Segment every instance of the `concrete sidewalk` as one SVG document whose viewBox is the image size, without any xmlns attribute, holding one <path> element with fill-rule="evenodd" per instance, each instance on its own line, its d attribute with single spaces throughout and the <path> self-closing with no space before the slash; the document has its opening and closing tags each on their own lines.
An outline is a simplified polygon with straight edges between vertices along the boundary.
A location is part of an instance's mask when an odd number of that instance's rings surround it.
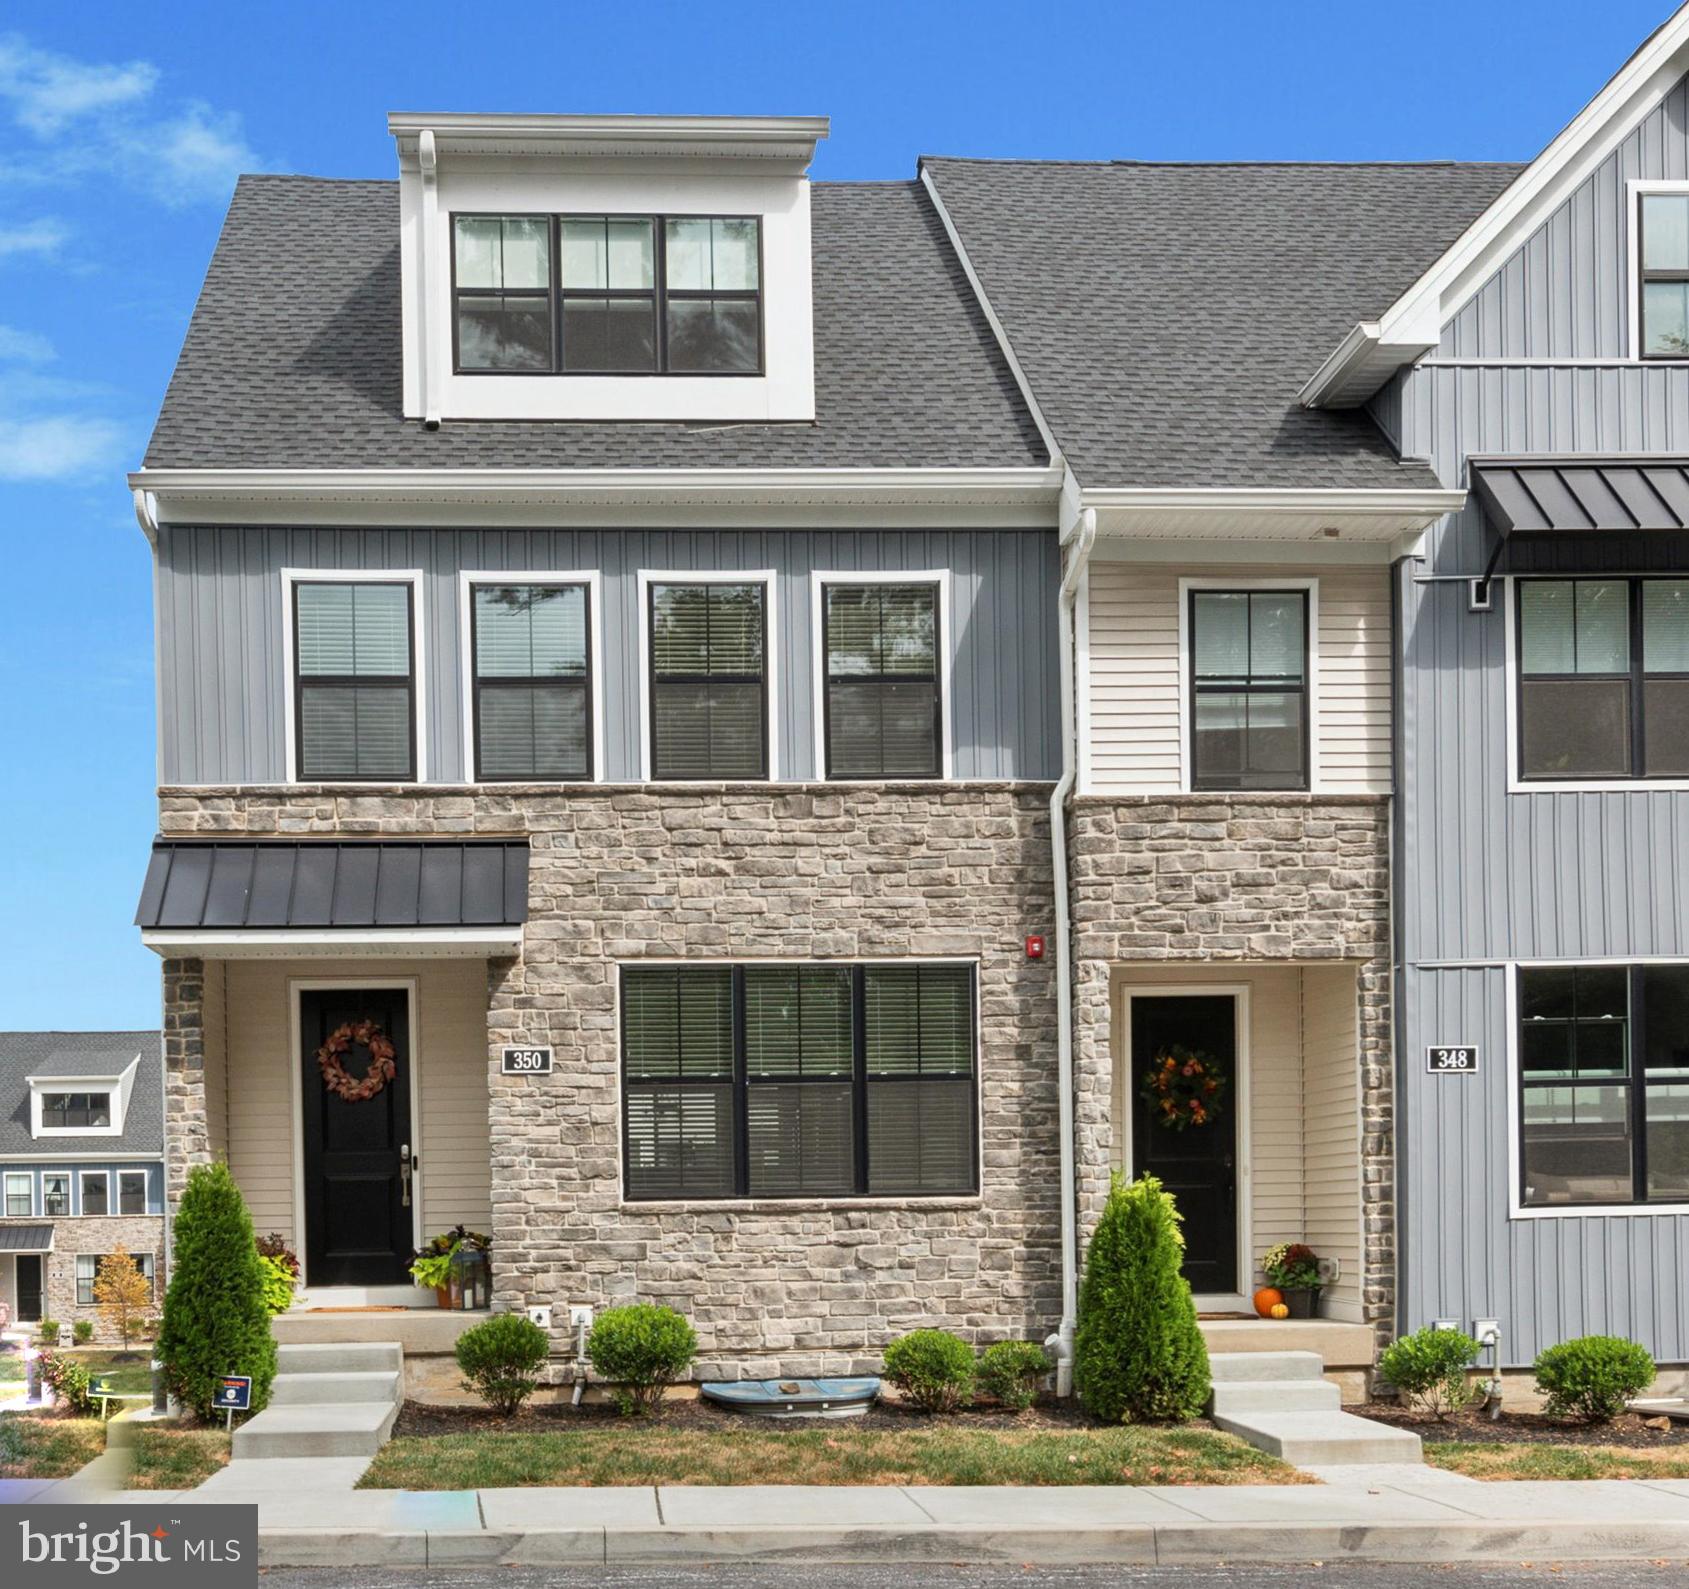
<svg viewBox="0 0 1689 1589">
<path fill-rule="evenodd" d="M 364 1459 L 252 1459 L 232 1465 L 175 1503 L 251 1501 L 259 1506 L 261 1564 L 268 1566 L 347 1566 L 637 1563 L 799 1559 L 816 1562 L 1193 1563 L 1334 1560 L 1398 1563 L 1689 1558 L 1689 1481 L 1483 1482 L 1415 1465 L 1333 1470 L 1321 1485 L 1142 1487 L 734 1487 L 520 1488 L 448 1492 L 354 1491 Z"/>
</svg>

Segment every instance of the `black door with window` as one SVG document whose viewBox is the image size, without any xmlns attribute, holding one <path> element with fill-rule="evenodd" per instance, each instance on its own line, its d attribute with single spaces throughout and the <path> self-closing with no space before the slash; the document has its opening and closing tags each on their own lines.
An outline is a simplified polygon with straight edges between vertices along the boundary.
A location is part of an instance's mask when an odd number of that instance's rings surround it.
<svg viewBox="0 0 1689 1589">
<path fill-rule="evenodd" d="M 410 1065 L 407 995 L 403 989 L 305 991 L 301 996 L 303 1144 L 306 1279 L 311 1286 L 400 1284 L 407 1280 L 407 1265 L 414 1250 L 409 1182 L 404 1159 L 412 1151 L 409 1099 Z M 393 1044 L 396 1075 L 371 1097 L 350 1101 L 329 1090 L 317 1055 L 341 1028 L 357 1028 L 369 1020 Z M 339 1060 L 353 1081 L 362 1081 L 372 1061 L 368 1046 L 354 1039 Z"/>
<path fill-rule="evenodd" d="M 1131 1074 L 1128 1080 L 1128 1104 L 1133 1118 L 1133 1175 L 1154 1174 L 1173 1197 L 1182 1216 L 1186 1247 L 1184 1274 L 1196 1294 L 1229 1294 L 1237 1292 L 1236 1075 L 1236 1000 L 1230 995 L 1132 997 L 1128 1002 L 1131 1026 Z M 1201 1057 L 1227 1079 L 1221 1103 L 1207 1123 L 1176 1130 L 1156 1122 L 1141 1093 L 1146 1072 L 1176 1049 Z"/>
<path fill-rule="evenodd" d="M 41 1320 L 43 1283 L 42 1270 L 43 1260 L 39 1254 L 21 1254 L 15 1260 L 17 1315 L 19 1321 L 35 1322 Z"/>
</svg>

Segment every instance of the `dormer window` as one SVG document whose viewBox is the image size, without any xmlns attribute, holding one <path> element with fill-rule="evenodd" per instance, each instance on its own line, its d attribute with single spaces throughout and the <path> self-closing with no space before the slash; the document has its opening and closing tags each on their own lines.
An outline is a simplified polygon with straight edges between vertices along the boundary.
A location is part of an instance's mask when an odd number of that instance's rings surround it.
<svg viewBox="0 0 1689 1589">
<path fill-rule="evenodd" d="M 613 215 L 457 215 L 453 217 L 454 336 L 459 374 L 680 375 L 759 375 L 762 371 L 761 224 L 757 217 L 669 217 Z"/>
<path fill-rule="evenodd" d="M 43 1126 L 50 1129 L 73 1131 L 107 1128 L 111 1123 L 111 1095 L 109 1091 L 79 1091 L 75 1092 L 43 1092 L 41 1114 Z"/>
<path fill-rule="evenodd" d="M 26 1077 L 30 1090 L 30 1134 L 36 1138 L 59 1136 L 120 1136 L 139 1061 L 139 1054 L 117 1075 L 47 1075 Z"/>
</svg>

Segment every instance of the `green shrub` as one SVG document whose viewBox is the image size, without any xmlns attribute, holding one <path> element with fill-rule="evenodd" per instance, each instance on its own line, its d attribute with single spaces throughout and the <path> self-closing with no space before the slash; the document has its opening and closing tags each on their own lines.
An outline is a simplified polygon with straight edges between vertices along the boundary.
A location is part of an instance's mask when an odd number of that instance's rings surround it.
<svg viewBox="0 0 1689 1589">
<path fill-rule="evenodd" d="M 884 1375 L 911 1405 L 926 1413 L 950 1413 L 972 1398 L 977 1367 L 972 1349 L 957 1336 L 939 1329 L 919 1329 L 889 1343 L 884 1354 Z"/>
<path fill-rule="evenodd" d="M 1400 1338 L 1384 1350 L 1379 1359 L 1380 1372 L 1414 1405 L 1441 1421 L 1469 1404 L 1474 1395 L 1466 1374 L 1481 1349 L 1476 1341 L 1459 1330 L 1427 1327 Z"/>
<path fill-rule="evenodd" d="M 40 1356 L 39 1363 L 42 1382 L 53 1391 L 54 1395 L 75 1416 L 87 1416 L 95 1410 L 95 1403 L 92 1393 L 92 1375 L 86 1367 L 73 1359 L 62 1357 L 50 1351 L 43 1351 Z"/>
<path fill-rule="evenodd" d="M 262 1281 L 263 1302 L 267 1313 L 273 1316 L 288 1311 L 294 1300 L 295 1280 L 294 1273 L 279 1259 L 260 1252 L 258 1260 Z"/>
<path fill-rule="evenodd" d="M 624 1415 L 646 1410 L 660 1400 L 666 1387 L 688 1370 L 697 1352 L 697 1336 L 683 1315 L 665 1305 L 629 1304 L 607 1309 L 599 1315 L 587 1340 L 587 1353 L 594 1374 L 612 1384 L 617 1405 Z"/>
<path fill-rule="evenodd" d="M 213 1415 L 218 1381 L 227 1374 L 249 1375 L 252 1379 L 251 1407 L 255 1413 L 266 1404 L 276 1369 L 276 1351 L 265 1301 L 265 1282 L 249 1214 L 226 1164 L 197 1165 L 190 1173 L 174 1224 L 174 1259 L 155 1356 L 164 1364 L 167 1385 L 180 1401 L 204 1419 Z"/>
<path fill-rule="evenodd" d="M 467 1387 L 476 1392 L 495 1411 L 504 1416 L 513 1415 L 531 1395 L 539 1382 L 539 1372 L 548 1359 L 550 1345 L 548 1333 L 523 1314 L 505 1313 L 488 1318 L 465 1331 L 456 1341 L 456 1357 Z"/>
<path fill-rule="evenodd" d="M 1184 1245 L 1176 1203 L 1154 1177 L 1146 1176 L 1127 1186 L 1117 1174 L 1087 1251 L 1075 1344 L 1075 1384 L 1080 1398 L 1093 1415 L 1107 1422 L 1184 1421 L 1202 1413 L 1210 1391 L 1210 1365 L 1188 1282 L 1181 1275 Z"/>
<path fill-rule="evenodd" d="M 72 1330 L 74 1345 L 87 1345 L 92 1341 L 94 1333 L 94 1326 L 93 1321 L 86 1319 L 79 1319 L 73 1322 Z"/>
<path fill-rule="evenodd" d="M 56 1321 L 49 1318 L 42 1318 L 36 1326 L 36 1343 L 38 1347 L 50 1349 L 58 1345 L 62 1326 Z"/>
<path fill-rule="evenodd" d="M 1657 1365 L 1644 1347 L 1627 1339 L 1605 1336 L 1588 1336 L 1570 1340 L 1544 1350 L 1534 1363 L 1536 1386 L 1543 1393 L 1545 1410 L 1554 1415 L 1576 1417 L 1591 1424 L 1609 1421 L 1623 1410 L 1626 1402 L 1648 1389 L 1654 1381 Z"/>
<path fill-rule="evenodd" d="M 978 1371 L 980 1386 L 987 1394 L 1011 1411 L 1022 1412 L 1031 1406 L 1051 1366 L 1046 1350 L 1036 1343 L 1023 1341 L 1002 1341 L 989 1346 L 981 1356 Z"/>
</svg>

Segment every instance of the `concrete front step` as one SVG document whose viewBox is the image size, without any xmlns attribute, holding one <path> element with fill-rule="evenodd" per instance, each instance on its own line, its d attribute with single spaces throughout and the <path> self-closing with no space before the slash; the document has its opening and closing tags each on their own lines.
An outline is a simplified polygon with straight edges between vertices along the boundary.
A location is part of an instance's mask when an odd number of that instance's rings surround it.
<svg viewBox="0 0 1689 1589">
<path fill-rule="evenodd" d="M 401 1374 L 396 1368 L 367 1371 L 339 1372 L 280 1372 L 274 1380 L 270 1402 L 271 1406 L 326 1405 L 368 1403 L 394 1403 L 401 1400 Z"/>
<path fill-rule="evenodd" d="M 307 1374 L 344 1374 L 378 1372 L 398 1373 L 403 1368 L 402 1348 L 395 1342 L 344 1341 L 303 1343 L 280 1342 L 277 1349 L 278 1375 Z"/>
<path fill-rule="evenodd" d="M 235 1431 L 231 1453 L 235 1459 L 291 1457 L 334 1457 L 374 1455 L 386 1441 L 400 1410 L 398 1401 L 331 1404 L 272 1405 Z"/>
<path fill-rule="evenodd" d="M 1215 1381 L 1212 1392 L 1212 1408 L 1215 1414 L 1242 1416 L 1259 1412 L 1295 1412 L 1340 1411 L 1341 1397 L 1338 1386 L 1322 1378 L 1303 1379 Z"/>
<path fill-rule="evenodd" d="M 1215 1426 L 1240 1437 L 1257 1448 L 1299 1467 L 1387 1463 L 1418 1463 L 1422 1461 L 1420 1436 L 1339 1411 L 1254 1411 L 1242 1415 L 1214 1413 Z"/>
<path fill-rule="evenodd" d="M 1211 1379 L 1216 1383 L 1239 1381 L 1250 1382 L 1320 1380 L 1324 1367 L 1321 1355 L 1314 1351 L 1289 1350 L 1281 1351 L 1210 1352 Z"/>
</svg>

